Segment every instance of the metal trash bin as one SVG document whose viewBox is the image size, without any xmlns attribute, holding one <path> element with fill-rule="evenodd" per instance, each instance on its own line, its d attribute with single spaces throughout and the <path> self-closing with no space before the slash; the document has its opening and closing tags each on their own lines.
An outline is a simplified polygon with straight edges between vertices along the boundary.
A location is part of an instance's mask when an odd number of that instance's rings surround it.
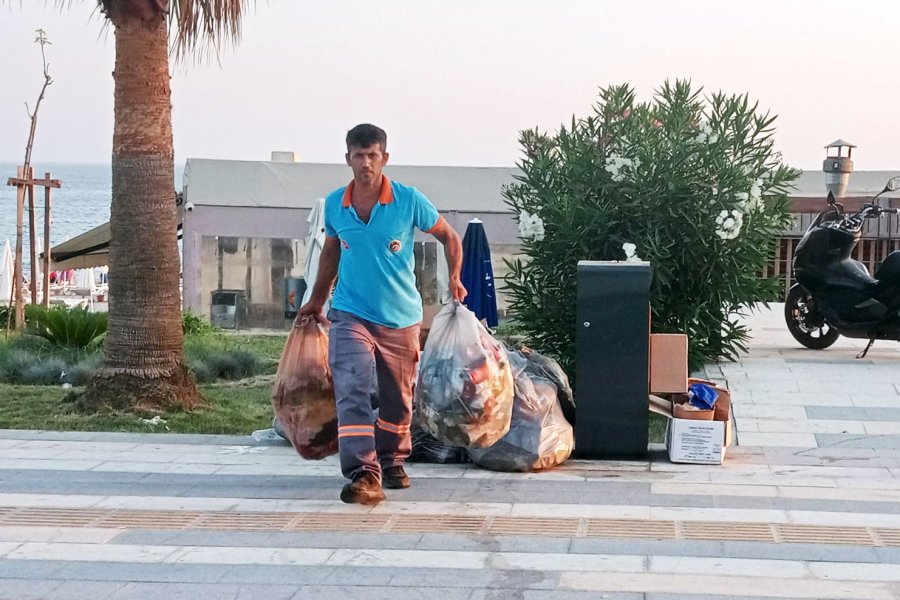
<svg viewBox="0 0 900 600">
<path fill-rule="evenodd" d="M 579 261 L 577 265 L 576 348 L 576 365 L 578 392 L 576 407 L 576 457 L 587 458 L 645 455 L 648 449 L 649 347 L 649 293 L 651 278 L 649 263 Z"/>
<path fill-rule="evenodd" d="M 307 289 L 307 285 L 304 277 L 285 277 L 284 282 L 284 319 L 295 319 L 299 308 L 302 304 L 302 300 Z"/>
<path fill-rule="evenodd" d="M 245 290 L 230 289 L 220 289 L 212 291 L 211 296 L 211 322 L 214 326 L 225 329 L 237 329 L 244 323 L 246 316 L 246 294 Z"/>
</svg>

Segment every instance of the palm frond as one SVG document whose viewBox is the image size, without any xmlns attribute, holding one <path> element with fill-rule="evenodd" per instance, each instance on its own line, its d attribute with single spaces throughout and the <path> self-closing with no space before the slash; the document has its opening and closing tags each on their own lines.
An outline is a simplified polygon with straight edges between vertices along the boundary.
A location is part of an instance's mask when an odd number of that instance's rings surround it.
<svg viewBox="0 0 900 600">
<path fill-rule="evenodd" d="M 211 50 L 217 53 L 224 42 L 236 42 L 240 39 L 242 19 L 251 4 L 255 5 L 255 0 L 169 0 L 169 27 L 176 59 L 181 60 L 189 53 L 202 58 L 205 52 Z"/>
</svg>

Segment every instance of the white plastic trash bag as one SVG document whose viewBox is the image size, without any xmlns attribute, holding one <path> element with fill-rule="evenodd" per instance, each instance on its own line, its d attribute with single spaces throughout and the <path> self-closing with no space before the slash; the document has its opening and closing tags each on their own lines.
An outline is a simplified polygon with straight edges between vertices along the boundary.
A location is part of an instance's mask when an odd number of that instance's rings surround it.
<svg viewBox="0 0 900 600">
<path fill-rule="evenodd" d="M 509 351 L 508 355 L 512 364 L 515 377 L 515 397 L 510 429 L 503 438 L 488 448 L 472 449 L 469 453 L 473 462 L 482 467 L 493 470 L 521 472 L 546 469 L 559 465 L 569 458 L 574 448 L 574 433 L 572 427 L 564 415 L 559 402 L 557 386 L 547 378 L 534 375 L 527 370 L 527 358 L 518 352 Z"/>
<path fill-rule="evenodd" d="M 540 377 L 550 381 L 556 386 L 559 403 L 563 413 L 570 424 L 575 425 L 575 406 L 573 392 L 565 372 L 556 361 L 527 347 L 523 347 L 518 350 L 528 360 L 524 370 L 533 377 Z"/>
<path fill-rule="evenodd" d="M 490 446 L 504 436 L 509 430 L 514 392 L 513 376 L 505 349 L 478 320 L 473 312 L 457 302 L 450 302 L 435 316 L 423 351 L 415 394 L 415 410 L 419 425 L 438 440 L 452 446 L 478 448 Z"/>
</svg>

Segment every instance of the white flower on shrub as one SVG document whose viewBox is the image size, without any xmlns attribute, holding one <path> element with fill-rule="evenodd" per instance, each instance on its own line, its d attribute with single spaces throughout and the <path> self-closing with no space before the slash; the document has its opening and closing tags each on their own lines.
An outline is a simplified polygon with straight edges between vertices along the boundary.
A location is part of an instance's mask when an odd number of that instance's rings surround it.
<svg viewBox="0 0 900 600">
<path fill-rule="evenodd" d="M 709 122 L 707 120 L 700 123 L 698 135 L 695 138 L 695 142 L 702 144 L 705 143 L 713 144 L 717 142 L 718 136 L 713 130 Z"/>
<path fill-rule="evenodd" d="M 538 241 L 542 240 L 545 234 L 544 223 L 540 216 L 536 214 L 531 214 L 526 211 L 522 211 L 519 216 L 519 225 L 520 237 L 524 239 L 532 238 Z"/>
<path fill-rule="evenodd" d="M 625 175 L 622 170 L 634 170 L 638 168 L 640 164 L 639 158 L 632 159 L 616 155 L 610 155 L 606 161 L 605 170 L 610 173 L 611 179 L 615 182 L 620 182 L 625 179 Z"/>
<path fill-rule="evenodd" d="M 739 234 L 743 224 L 743 213 L 738 210 L 735 209 L 731 210 L 722 210 L 716 219 L 717 229 L 716 234 L 720 239 L 727 240 L 736 238 Z"/>
<path fill-rule="evenodd" d="M 626 242 L 622 246 L 624 252 L 626 256 L 626 262 L 642 262 L 642 259 L 636 255 L 636 245 L 632 243 Z"/>
<path fill-rule="evenodd" d="M 750 186 L 749 197 L 749 209 L 752 211 L 758 211 L 763 207 L 762 196 L 764 183 L 762 179 L 758 179 Z"/>
<path fill-rule="evenodd" d="M 716 218 L 717 229 L 716 234 L 720 239 L 727 240 L 736 238 L 740 233 L 743 223 L 743 213 L 739 210 L 734 209 L 730 210 L 722 210 Z"/>
</svg>

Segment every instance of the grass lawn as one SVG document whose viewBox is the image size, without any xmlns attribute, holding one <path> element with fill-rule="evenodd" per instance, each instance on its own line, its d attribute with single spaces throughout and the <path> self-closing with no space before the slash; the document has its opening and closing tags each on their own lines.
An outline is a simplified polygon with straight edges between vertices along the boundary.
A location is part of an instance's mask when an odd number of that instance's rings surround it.
<svg viewBox="0 0 900 600">
<path fill-rule="evenodd" d="M 23 386 L 0 384 L 0 429 L 38 429 L 68 431 L 107 431 L 248 434 L 255 430 L 270 427 L 272 422 L 271 391 L 274 378 L 270 376 L 261 376 L 237 382 L 208 384 L 200 386 L 210 403 L 210 408 L 192 413 L 172 413 L 160 415 L 167 423 L 154 426 L 144 423 L 141 419 L 152 415 L 121 412 L 86 414 L 74 411 L 69 403 L 63 399 L 67 391 L 55 386 Z"/>
<path fill-rule="evenodd" d="M 0 428 L 93 431 L 162 432 L 194 433 L 248 434 L 255 430 L 271 426 L 273 416 L 270 397 L 276 369 L 286 339 L 284 335 L 259 335 L 221 333 L 213 335 L 187 336 L 186 346 L 192 346 L 195 354 L 206 354 L 218 350 L 244 350 L 252 353 L 261 359 L 264 367 L 261 375 L 238 381 L 209 383 L 200 386 L 210 405 L 208 409 L 191 413 L 178 412 L 160 415 L 167 423 L 151 426 L 140 420 L 154 415 L 123 412 L 111 412 L 88 414 L 78 412 L 64 399 L 69 391 L 58 386 L 18 385 L 0 383 Z M 72 391 L 81 391 L 76 387 Z"/>
</svg>

